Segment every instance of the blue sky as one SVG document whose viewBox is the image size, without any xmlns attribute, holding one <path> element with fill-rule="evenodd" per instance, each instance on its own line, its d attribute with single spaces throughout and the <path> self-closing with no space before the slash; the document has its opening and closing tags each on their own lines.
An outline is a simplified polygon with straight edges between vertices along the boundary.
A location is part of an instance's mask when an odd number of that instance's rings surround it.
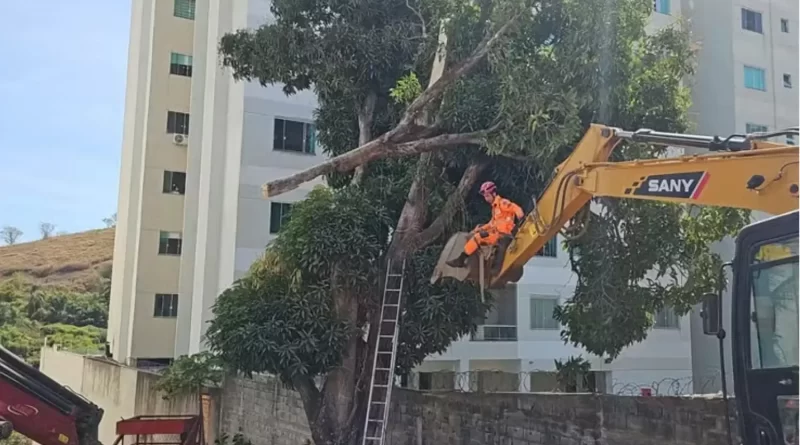
<svg viewBox="0 0 800 445">
<path fill-rule="evenodd" d="M 0 17 L 0 88 L 0 226 L 13 225 L 24 231 L 22 242 L 39 238 L 38 228 L 40 221 L 56 224 L 56 230 L 72 232 L 103 227 L 102 219 L 116 212 L 131 2 L 119 0 L 78 0 L 41 2 L 29 1 L 5 2 Z"/>
</svg>

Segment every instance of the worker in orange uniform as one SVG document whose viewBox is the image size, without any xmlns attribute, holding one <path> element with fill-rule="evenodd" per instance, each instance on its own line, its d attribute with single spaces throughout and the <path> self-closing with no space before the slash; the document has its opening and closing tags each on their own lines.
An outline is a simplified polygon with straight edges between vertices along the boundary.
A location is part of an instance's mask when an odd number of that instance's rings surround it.
<svg viewBox="0 0 800 445">
<path fill-rule="evenodd" d="M 523 218 L 524 213 L 521 207 L 507 199 L 500 197 L 497 193 L 496 186 L 493 182 L 489 181 L 482 184 L 479 192 L 492 207 L 492 218 L 489 223 L 477 226 L 472 232 L 473 236 L 466 244 L 463 251 L 458 257 L 446 262 L 449 267 L 464 267 L 468 257 L 477 251 L 480 246 L 495 245 L 502 240 L 505 248 L 512 238 L 505 235 L 511 235 L 516 224 L 515 220 Z"/>
</svg>

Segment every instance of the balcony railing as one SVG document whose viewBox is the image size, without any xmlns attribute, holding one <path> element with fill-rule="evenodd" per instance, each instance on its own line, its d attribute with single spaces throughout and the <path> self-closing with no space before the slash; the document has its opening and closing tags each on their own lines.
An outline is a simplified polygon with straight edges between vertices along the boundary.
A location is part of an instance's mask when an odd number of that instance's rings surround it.
<svg viewBox="0 0 800 445">
<path fill-rule="evenodd" d="M 476 332 L 471 336 L 471 341 L 517 341 L 517 325 L 478 325 Z"/>
</svg>

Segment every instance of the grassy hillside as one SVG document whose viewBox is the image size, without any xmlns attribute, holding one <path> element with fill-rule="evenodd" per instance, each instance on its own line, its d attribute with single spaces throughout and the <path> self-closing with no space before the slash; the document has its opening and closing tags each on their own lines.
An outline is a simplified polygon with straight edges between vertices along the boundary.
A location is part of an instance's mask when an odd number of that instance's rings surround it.
<svg viewBox="0 0 800 445">
<path fill-rule="evenodd" d="M 105 340 L 114 238 L 114 229 L 103 229 L 68 235 L 22 244 L 0 247 L 0 344 L 34 365 L 38 362 L 39 350 L 47 338 L 48 344 L 57 344 L 66 349 L 84 353 L 97 353 L 102 351 Z"/>
<path fill-rule="evenodd" d="M 107 274 L 111 266 L 114 243 L 114 228 L 58 236 L 43 240 L 0 247 L 0 281 L 19 273 L 35 284 L 59 287 L 81 292 L 93 290 L 97 288 L 100 277 Z"/>
</svg>

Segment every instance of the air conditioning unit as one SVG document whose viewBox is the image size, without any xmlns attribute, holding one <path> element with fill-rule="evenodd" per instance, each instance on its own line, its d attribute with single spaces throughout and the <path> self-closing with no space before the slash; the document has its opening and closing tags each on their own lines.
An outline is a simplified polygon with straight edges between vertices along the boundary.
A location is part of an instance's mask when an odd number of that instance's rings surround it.
<svg viewBox="0 0 800 445">
<path fill-rule="evenodd" d="M 173 137 L 173 143 L 177 145 L 187 145 L 188 139 L 189 138 L 185 135 L 181 134 L 174 134 Z"/>
</svg>

